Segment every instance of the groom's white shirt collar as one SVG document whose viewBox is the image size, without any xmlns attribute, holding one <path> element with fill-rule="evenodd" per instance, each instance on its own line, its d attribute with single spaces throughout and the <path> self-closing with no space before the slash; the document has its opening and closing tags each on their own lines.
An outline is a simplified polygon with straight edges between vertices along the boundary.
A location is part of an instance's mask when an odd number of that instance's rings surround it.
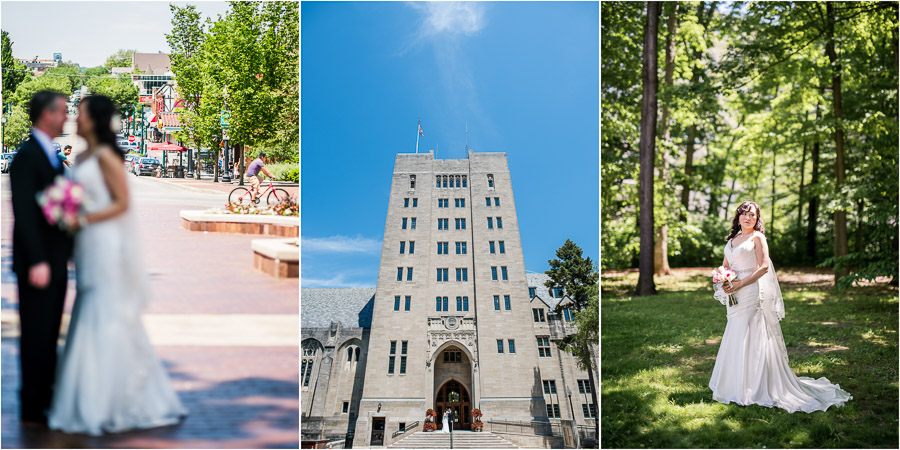
<svg viewBox="0 0 900 450">
<path fill-rule="evenodd" d="M 51 139 L 46 133 L 36 128 L 32 128 L 32 133 L 46 154 L 50 163 L 54 168 L 58 168 L 60 163 Z"/>
</svg>

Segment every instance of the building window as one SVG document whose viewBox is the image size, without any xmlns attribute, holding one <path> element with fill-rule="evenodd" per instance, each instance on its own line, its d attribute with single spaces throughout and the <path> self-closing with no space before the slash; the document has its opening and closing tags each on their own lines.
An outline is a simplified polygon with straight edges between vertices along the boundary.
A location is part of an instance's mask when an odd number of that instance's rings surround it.
<svg viewBox="0 0 900 450">
<path fill-rule="evenodd" d="M 543 380 L 544 393 L 547 394 L 557 394 L 555 380 Z"/>
<path fill-rule="evenodd" d="M 545 314 L 543 308 L 533 308 L 533 314 L 534 322 L 545 322 Z"/>
<path fill-rule="evenodd" d="M 591 418 L 591 419 L 596 418 L 596 412 L 595 405 L 593 404 L 582 404 L 584 418 L 586 419 Z"/>
<path fill-rule="evenodd" d="M 504 295 L 505 309 L 507 310 L 511 310 L 511 303 L 510 296 L 508 295 Z"/>
<path fill-rule="evenodd" d="M 442 311 L 446 312 L 449 311 L 448 304 L 448 297 L 444 296 L 446 297 L 440 297 L 442 304 Z M 439 311 L 441 310 L 440 308 Z"/>
<path fill-rule="evenodd" d="M 463 298 L 463 311 L 469 311 L 469 305 L 468 298 L 469 297 L 465 296 Z"/>
<path fill-rule="evenodd" d="M 465 242 L 456 242 L 456 254 L 467 254 L 467 243 Z"/>
<path fill-rule="evenodd" d="M 417 198 L 413 198 L 412 200 L 413 202 L 412 206 L 415 207 L 417 207 Z"/>
<path fill-rule="evenodd" d="M 573 320 L 572 317 L 573 319 L 572 313 L 571 313 L 569 308 L 565 308 L 564 310 L 563 308 L 564 320 L 567 322 L 569 322 Z"/>
<path fill-rule="evenodd" d="M 499 311 L 500 309 L 500 300 L 499 295 L 494 295 L 494 309 Z"/>
<path fill-rule="evenodd" d="M 436 188 L 441 188 L 441 176 L 436 176 Z"/>
<path fill-rule="evenodd" d="M 487 218 L 487 223 L 488 229 L 493 229 L 493 219 L 490 217 Z"/>
<path fill-rule="evenodd" d="M 358 362 L 359 360 L 360 353 L 360 349 L 361 348 L 357 347 L 355 349 L 355 361 Z"/>
<path fill-rule="evenodd" d="M 492 278 L 494 281 L 498 280 L 497 272 L 497 268 L 496 266 L 492 266 L 491 268 Z M 400 274 L 399 276 L 398 274 L 398 282 L 399 280 Z"/>
<path fill-rule="evenodd" d="M 416 229 L 416 218 L 411 218 L 410 228 L 412 229 Z M 499 217 L 498 219 L 498 228 L 499 226 Z"/>
<path fill-rule="evenodd" d="M 501 269 L 502 275 L 502 279 L 504 280 L 508 280 L 507 269 L 507 267 L 506 266 L 502 266 Z"/>
<path fill-rule="evenodd" d="M 529 287 L 529 296 L 530 298 L 534 298 L 536 295 L 536 288 L 532 287 Z"/>
<path fill-rule="evenodd" d="M 445 230 L 449 229 L 448 223 L 449 219 L 445 218 L 439 218 L 438 221 L 438 230 Z"/>
<path fill-rule="evenodd" d="M 462 268 L 461 271 L 462 277 L 461 281 L 466 282 L 468 281 L 467 276 L 467 268 Z"/>
<path fill-rule="evenodd" d="M 592 394 L 591 390 L 589 380 L 577 380 L 578 384 L 579 392 L 581 394 Z"/>
<path fill-rule="evenodd" d="M 509 353 L 512 354 L 516 353 L 515 346 L 515 340 L 513 339 L 509 339 L 508 342 Z"/>
<path fill-rule="evenodd" d="M 443 198 L 445 199 L 438 199 L 439 201 L 439 208 L 447 208 L 449 205 L 449 199 Z"/>
<path fill-rule="evenodd" d="M 389 361 L 388 370 L 388 374 L 393 374 L 394 372 L 395 361 L 396 345 L 396 341 L 390 341 Z"/>
<path fill-rule="evenodd" d="M 449 269 L 445 268 L 438 268 L 436 269 L 437 273 L 437 282 L 446 282 L 448 281 L 448 277 Z"/>
<path fill-rule="evenodd" d="M 416 180 L 416 176 L 414 175 L 409 175 L 410 189 L 415 189 Z"/>
<path fill-rule="evenodd" d="M 487 177 L 488 183 L 488 187 L 492 189 L 494 188 L 494 178 L 493 174 L 488 174 Z"/>
<path fill-rule="evenodd" d="M 498 353 L 504 353 L 503 339 L 498 339 L 496 340 L 497 344 Z"/>
<path fill-rule="evenodd" d="M 495 207 L 499 207 L 500 205 L 500 201 L 499 197 L 494 197 L 494 205 Z"/>
<path fill-rule="evenodd" d="M 404 207 L 409 207 L 409 200 L 411 199 L 407 198 L 404 198 Z"/>
<path fill-rule="evenodd" d="M 560 414 L 560 409 L 558 404 L 554 403 L 547 403 L 548 418 L 554 418 L 558 419 L 561 417 Z"/>
<path fill-rule="evenodd" d="M 411 296 L 405 296 L 405 300 L 404 309 L 406 311 L 410 311 L 411 303 Z"/>
<path fill-rule="evenodd" d="M 459 198 L 455 199 L 455 206 L 458 207 L 465 207 L 465 198 Z"/>
<path fill-rule="evenodd" d="M 496 220 L 498 229 L 502 229 L 502 219 L 501 217 L 497 217 Z M 415 219 L 413 219 L 413 225 L 412 227 L 414 230 L 415 226 Z"/>
<path fill-rule="evenodd" d="M 402 218 L 402 224 L 401 228 L 403 229 L 407 229 L 407 218 Z"/>
<path fill-rule="evenodd" d="M 401 241 L 400 244 L 400 254 L 404 254 L 405 250 L 405 241 Z"/>
<path fill-rule="evenodd" d="M 464 175 L 462 177 L 462 187 L 465 188 L 467 187 L 467 177 L 468 176 Z"/>
<path fill-rule="evenodd" d="M 407 281 L 412 281 L 413 273 L 413 269 L 414 268 L 410 267 L 408 268 L 407 269 Z M 504 278 L 505 280 L 505 277 Z"/>
<path fill-rule="evenodd" d="M 491 254 L 495 254 L 495 242 L 493 241 L 489 241 L 489 251 Z"/>
<path fill-rule="evenodd" d="M 413 241 L 409 241 L 409 254 L 414 254 L 415 242 Z"/>
<path fill-rule="evenodd" d="M 462 268 L 456 268 L 456 281 L 459 282 L 463 281 L 462 276 Z"/>
<path fill-rule="evenodd" d="M 449 253 L 448 249 L 449 243 L 447 242 L 438 242 L 437 245 L 437 250 L 439 255 L 442 254 L 447 254 Z"/>
<path fill-rule="evenodd" d="M 400 296 L 395 296 L 394 303 L 394 311 L 399 311 L 400 307 Z"/>
<path fill-rule="evenodd" d="M 459 175 L 458 174 L 455 178 L 456 184 L 456 188 L 460 188 L 461 186 L 461 176 Z"/>
<path fill-rule="evenodd" d="M 504 254 L 505 254 L 505 246 L 504 241 L 498 241 L 499 247 L 499 253 Z"/>
<path fill-rule="evenodd" d="M 343 402 L 342 411 L 345 415 L 346 414 L 349 412 L 349 404 L 348 400 Z"/>
<path fill-rule="evenodd" d="M 403 269 L 402 267 L 398 267 L 397 276 L 397 281 L 402 281 L 402 277 Z"/>
<path fill-rule="evenodd" d="M 486 203 L 486 207 L 490 207 L 491 205 L 490 197 L 485 197 Z"/>
<path fill-rule="evenodd" d="M 550 349 L 549 345 L 549 337 L 537 337 L 537 341 L 539 353 L 539 357 L 551 357 Z"/>
<path fill-rule="evenodd" d="M 402 341 L 401 344 L 400 370 L 399 374 L 406 374 L 407 347 L 407 341 Z"/>
<path fill-rule="evenodd" d="M 443 361 L 446 363 L 457 363 L 461 362 L 461 351 L 457 350 L 447 350 L 443 352 Z"/>
<path fill-rule="evenodd" d="M 463 311 L 462 297 L 461 296 L 457 296 L 459 297 L 456 297 L 456 303 L 457 301 L 456 310 L 459 311 Z"/>
<path fill-rule="evenodd" d="M 448 186 L 448 178 L 445 174 L 442 178 L 443 188 L 447 188 Z"/>
<path fill-rule="evenodd" d="M 301 366 L 301 376 L 303 379 L 303 386 L 308 387 L 314 360 L 303 359 Z"/>
<path fill-rule="evenodd" d="M 457 218 L 456 221 L 456 229 L 459 230 L 465 230 L 466 228 L 466 219 L 464 218 Z"/>
<path fill-rule="evenodd" d="M 352 361 L 353 349 L 352 347 L 348 347 L 347 350 L 347 361 L 350 362 Z"/>
</svg>

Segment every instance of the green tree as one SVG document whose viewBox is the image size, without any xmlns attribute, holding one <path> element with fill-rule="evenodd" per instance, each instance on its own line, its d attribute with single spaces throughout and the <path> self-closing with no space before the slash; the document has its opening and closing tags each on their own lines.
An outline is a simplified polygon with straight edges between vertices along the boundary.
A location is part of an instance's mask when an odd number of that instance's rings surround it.
<svg viewBox="0 0 900 450">
<path fill-rule="evenodd" d="M 126 78 L 102 77 L 104 78 L 88 78 L 85 85 L 92 94 L 103 95 L 109 97 L 123 115 L 131 110 L 131 106 L 139 101 L 139 89 Z"/>
<path fill-rule="evenodd" d="M 182 131 L 178 135 L 183 142 L 193 142 L 194 148 L 199 149 L 204 143 L 204 133 L 200 126 L 202 120 L 199 116 L 201 109 L 200 101 L 204 90 L 207 75 L 204 71 L 203 57 L 202 53 L 205 36 L 205 25 L 202 21 L 195 5 L 188 5 L 183 8 L 170 3 L 170 10 L 172 14 L 172 33 L 165 36 L 170 49 L 170 59 L 171 69 L 175 76 L 177 93 L 184 100 L 185 112 L 181 115 Z"/>
<path fill-rule="evenodd" d="M 53 67 L 46 69 L 41 77 L 57 77 L 66 81 L 70 86 L 67 93 L 70 94 L 80 87 L 84 81 L 80 69 L 76 66 L 62 65 L 57 67 Z"/>
<path fill-rule="evenodd" d="M 599 339 L 599 275 L 590 257 L 585 258 L 581 248 L 568 239 L 556 252 L 556 258 L 548 261 L 551 269 L 545 272 L 550 278 L 544 285 L 551 289 L 562 288 L 571 304 L 564 305 L 561 301 L 556 307 L 555 313 L 562 315 L 564 307 L 574 311 L 575 333 L 567 335 L 557 343 L 558 347 L 574 356 L 580 368 L 588 372 L 594 408 L 598 409 L 594 373 L 597 368 L 596 359 L 596 350 Z"/>
<path fill-rule="evenodd" d="M 113 67 L 132 67 L 133 55 L 137 50 L 132 49 L 120 49 L 108 57 L 103 66 L 103 67 L 110 71 Z"/>
<path fill-rule="evenodd" d="M 41 90 L 49 90 L 59 92 L 66 95 L 72 94 L 71 88 L 71 84 L 67 77 L 53 76 L 39 76 L 26 81 L 20 84 L 17 88 L 13 98 L 13 102 L 20 105 L 27 105 L 34 93 Z"/>
<path fill-rule="evenodd" d="M 21 83 L 29 76 L 26 72 L 26 68 L 24 64 L 17 62 L 13 55 L 12 46 L 13 42 L 9 36 L 8 32 L 4 30 L 0 34 L 2 34 L 2 97 L 4 103 L 10 101 L 18 86 Z"/>
<path fill-rule="evenodd" d="M 3 141 L 3 145 L 12 148 L 16 148 L 28 134 L 31 126 L 27 113 L 23 105 L 11 105 L 11 113 L 3 115 L 8 121 L 4 124 Z"/>
</svg>

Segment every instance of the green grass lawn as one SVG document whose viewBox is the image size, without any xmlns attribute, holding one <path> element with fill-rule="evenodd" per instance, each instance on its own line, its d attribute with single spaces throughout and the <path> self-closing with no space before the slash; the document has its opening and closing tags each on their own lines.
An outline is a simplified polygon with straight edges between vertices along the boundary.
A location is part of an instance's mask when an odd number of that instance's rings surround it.
<svg viewBox="0 0 900 450">
<path fill-rule="evenodd" d="M 693 447 L 736 448 L 823 447 L 898 447 L 898 289 L 883 284 L 853 288 L 843 292 L 832 291 L 829 275 L 787 270 L 778 271 L 787 313 L 781 324 L 792 370 L 798 375 L 816 378 L 824 376 L 854 396 L 843 406 L 809 414 L 759 406 L 724 405 L 714 401 L 708 384 L 726 322 L 725 308 L 713 299 L 708 269 L 676 269 L 675 275 L 657 278 L 659 295 L 644 297 L 631 296 L 637 281 L 637 272 L 602 274 L 601 324 L 601 436 L 603 448 L 631 447 L 676 448 Z"/>
</svg>

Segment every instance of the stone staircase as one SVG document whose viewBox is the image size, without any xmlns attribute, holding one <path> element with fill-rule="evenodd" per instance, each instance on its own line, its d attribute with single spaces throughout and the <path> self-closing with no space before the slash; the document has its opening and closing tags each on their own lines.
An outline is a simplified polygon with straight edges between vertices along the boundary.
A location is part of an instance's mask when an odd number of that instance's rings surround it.
<svg viewBox="0 0 900 450">
<path fill-rule="evenodd" d="M 453 448 L 468 449 L 504 449 L 519 448 L 508 441 L 492 433 L 488 432 L 453 431 Z M 444 448 L 451 449 L 450 433 L 426 432 L 419 431 L 412 434 L 388 446 L 388 448 L 409 449 L 439 449 Z"/>
</svg>

